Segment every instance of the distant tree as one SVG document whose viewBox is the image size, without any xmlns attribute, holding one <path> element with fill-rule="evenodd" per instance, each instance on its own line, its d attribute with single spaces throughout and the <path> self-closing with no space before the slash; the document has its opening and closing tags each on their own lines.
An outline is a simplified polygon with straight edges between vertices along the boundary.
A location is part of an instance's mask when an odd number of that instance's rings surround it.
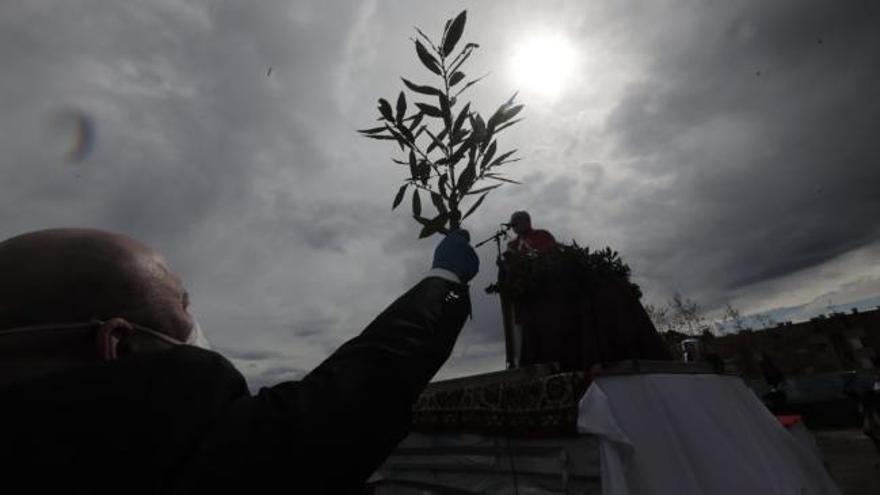
<svg viewBox="0 0 880 495">
<path fill-rule="evenodd" d="M 698 335 L 709 329 L 700 307 L 696 302 L 676 292 L 671 300 L 669 304 L 671 313 L 676 324 L 682 332 L 691 335 Z"/>
<path fill-rule="evenodd" d="M 524 107 L 514 103 L 515 94 L 498 108 L 488 119 L 484 119 L 468 102 L 458 111 L 460 95 L 486 76 L 467 81 L 463 66 L 479 44 L 467 43 L 456 52 L 466 21 L 466 10 L 453 19 L 447 20 L 440 42 L 436 43 L 416 27 L 418 38 L 412 39 L 417 56 L 424 67 L 439 80 L 437 85 L 421 85 L 402 78 L 403 84 L 410 93 L 410 100 L 427 97 L 428 101 L 409 105 L 404 90 L 399 93 L 394 108 L 384 97 L 378 100 L 379 120 L 382 126 L 358 131 L 367 138 L 395 141 L 404 155 L 400 158 L 392 158 L 392 162 L 408 168 L 409 176 L 399 188 L 393 199 L 392 210 L 401 203 L 408 190 L 412 190 L 412 216 L 421 225 L 420 238 L 456 228 L 482 204 L 489 192 L 506 183 L 519 183 L 500 174 L 500 167 L 518 160 L 512 157 L 516 150 L 500 151 L 496 136 L 522 119 L 513 119 Z M 430 218 L 424 216 L 422 194 L 429 197 L 437 214 Z M 407 115 L 408 108 L 414 111 Z"/>
<path fill-rule="evenodd" d="M 711 334 L 711 329 L 704 316 L 702 310 L 696 302 L 676 292 L 670 300 L 664 305 L 659 306 L 651 304 L 645 306 L 646 311 L 659 332 L 674 332 L 694 336 Z"/>
<path fill-rule="evenodd" d="M 644 308 L 657 330 L 662 333 L 667 333 L 674 330 L 670 324 L 669 309 L 667 305 L 644 304 Z"/>
<path fill-rule="evenodd" d="M 723 326 L 725 331 L 732 331 L 738 333 L 750 328 L 745 324 L 745 319 L 739 310 L 730 303 L 727 303 L 725 307 L 722 319 Z"/>
</svg>

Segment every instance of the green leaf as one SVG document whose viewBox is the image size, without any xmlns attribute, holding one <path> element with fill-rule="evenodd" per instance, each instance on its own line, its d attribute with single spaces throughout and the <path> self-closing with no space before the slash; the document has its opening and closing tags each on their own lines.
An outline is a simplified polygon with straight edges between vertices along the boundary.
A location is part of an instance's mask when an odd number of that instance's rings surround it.
<svg viewBox="0 0 880 495">
<path fill-rule="evenodd" d="M 523 118 L 522 118 L 507 122 L 499 126 L 495 130 L 494 134 L 498 134 L 499 133 L 503 130 L 523 120 Z"/>
<path fill-rule="evenodd" d="M 473 50 L 474 49 L 479 47 L 479 45 L 475 43 L 468 43 L 465 47 L 453 60 L 451 64 L 448 72 L 453 73 L 457 71 L 464 63 L 470 56 Z"/>
<path fill-rule="evenodd" d="M 492 138 L 492 136 L 486 128 L 486 125 L 481 116 L 477 113 L 475 120 L 479 129 L 481 129 L 481 133 L 477 135 L 479 139 L 475 142 L 479 143 L 480 149 L 481 151 L 484 150 L 489 143 Z"/>
<path fill-rule="evenodd" d="M 466 20 L 466 10 L 460 13 L 451 24 L 443 42 L 443 55 L 448 56 L 453 50 L 455 46 L 462 36 Z"/>
<path fill-rule="evenodd" d="M 436 51 L 437 51 L 436 47 L 433 44 L 429 37 L 417 27 L 414 28 L 417 32 L 425 41 L 427 43 Z"/>
<path fill-rule="evenodd" d="M 471 126 L 473 131 L 473 139 L 475 144 L 482 144 L 486 137 L 486 127 L 484 122 L 482 118 L 479 114 L 474 114 L 470 119 Z"/>
<path fill-rule="evenodd" d="M 497 149 L 497 141 L 493 140 L 483 157 L 481 163 L 481 169 L 487 165 L 492 159 Z"/>
<path fill-rule="evenodd" d="M 463 72 L 457 71 L 452 74 L 452 75 L 449 80 L 449 84 L 451 88 L 452 87 L 463 79 L 464 79 L 465 75 Z"/>
<path fill-rule="evenodd" d="M 457 150 L 452 154 L 450 162 L 451 165 L 455 165 L 463 158 L 465 153 L 473 149 L 473 147 L 469 140 L 461 144 Z"/>
<path fill-rule="evenodd" d="M 502 118 L 498 121 L 499 124 L 507 121 L 511 119 L 517 115 L 525 106 L 521 104 L 511 107 L 504 112 Z"/>
<path fill-rule="evenodd" d="M 444 95 L 439 96 L 440 108 L 445 125 L 448 130 L 452 125 L 452 117 L 451 110 L 448 99 Z"/>
<path fill-rule="evenodd" d="M 508 101 L 499 106 L 499 107 L 493 114 L 489 119 L 487 124 L 489 129 L 492 130 L 500 123 L 501 123 L 505 113 L 510 107 L 511 103 Z"/>
<path fill-rule="evenodd" d="M 446 213 L 447 209 L 445 204 L 441 195 L 436 192 L 431 191 L 431 198 L 433 203 L 435 207 L 439 213 Z"/>
<path fill-rule="evenodd" d="M 396 195 L 393 202 L 392 209 L 393 210 L 400 204 L 403 198 L 407 188 L 408 184 L 405 184 L 401 186 Z"/>
<path fill-rule="evenodd" d="M 421 239 L 429 237 L 434 234 L 437 233 L 437 229 L 433 228 L 430 223 L 428 224 L 423 226 L 422 230 L 421 230 L 419 235 L 419 239 Z"/>
<path fill-rule="evenodd" d="M 434 106 L 424 103 L 416 103 L 416 105 L 421 111 L 429 116 L 433 117 L 442 118 L 442 114 L 441 110 Z"/>
<path fill-rule="evenodd" d="M 424 116 L 424 113 L 420 112 L 418 112 L 414 117 L 412 121 L 409 126 L 410 131 L 414 130 L 421 122 Z"/>
<path fill-rule="evenodd" d="M 418 170 L 419 175 L 419 179 L 423 185 L 427 185 L 427 183 L 430 177 L 431 170 L 431 166 L 426 160 L 420 160 Z"/>
<path fill-rule="evenodd" d="M 416 180 L 418 176 L 418 172 L 416 158 L 414 151 L 411 149 L 409 154 L 409 158 L 408 163 L 410 170 L 412 180 Z"/>
<path fill-rule="evenodd" d="M 448 179 L 448 175 L 444 173 L 440 178 L 438 182 L 438 186 L 440 191 L 441 196 L 445 199 L 446 198 L 448 198 L 446 187 Z"/>
<path fill-rule="evenodd" d="M 379 135 L 365 135 L 365 137 L 373 139 L 382 140 L 396 140 L 397 138 L 393 136 Z"/>
<path fill-rule="evenodd" d="M 367 129 L 358 130 L 357 132 L 364 134 L 376 134 L 378 133 L 383 132 L 387 129 L 383 126 L 384 127 L 379 127 Z"/>
<path fill-rule="evenodd" d="M 482 193 L 499 187 L 503 184 L 497 184 L 490 186 L 481 188 L 474 190 L 470 191 L 465 195 L 474 195 Z"/>
<path fill-rule="evenodd" d="M 455 94 L 456 97 L 469 88 L 487 76 L 488 74 L 485 75 L 480 77 L 469 82 L 463 87 Z"/>
<path fill-rule="evenodd" d="M 426 128 L 426 131 L 431 138 L 432 142 L 425 151 L 425 154 L 427 154 L 434 150 L 438 145 L 442 150 L 444 147 L 442 140 L 445 136 L 448 130 L 444 128 L 439 135 L 436 136 L 428 130 Z"/>
<path fill-rule="evenodd" d="M 501 164 L 504 160 L 513 154 L 518 150 L 515 149 L 504 153 L 496 158 L 488 167 L 488 168 L 492 168 L 496 166 Z"/>
<path fill-rule="evenodd" d="M 390 126 L 386 125 L 386 129 L 392 134 L 398 143 L 399 146 L 402 152 L 407 144 L 408 146 L 407 140 L 400 132 Z"/>
<path fill-rule="evenodd" d="M 421 202 L 418 189 L 414 189 L 412 197 L 412 207 L 413 215 L 417 217 L 421 216 Z"/>
<path fill-rule="evenodd" d="M 405 115 L 406 108 L 407 106 L 405 96 L 403 91 L 401 91 L 397 100 L 396 105 L 396 121 L 398 124 L 402 123 L 403 119 Z"/>
<path fill-rule="evenodd" d="M 389 121 L 393 121 L 394 119 L 391 107 L 388 101 L 383 98 L 379 98 L 379 110 L 384 119 Z"/>
<path fill-rule="evenodd" d="M 455 136 L 461 128 L 465 118 L 468 117 L 469 113 L 470 103 L 467 103 L 463 109 L 461 110 L 454 123 L 453 128 L 453 136 Z"/>
<path fill-rule="evenodd" d="M 420 233 L 419 238 L 424 238 L 434 234 L 445 230 L 444 227 L 449 217 L 448 213 L 441 213 L 436 217 L 430 220 L 427 224 L 422 224 L 424 225 L 422 230 Z"/>
<path fill-rule="evenodd" d="M 436 59 L 433 55 L 431 55 L 420 41 L 416 40 L 415 42 L 417 54 L 422 63 L 432 72 L 438 75 L 442 75 L 442 72 Z"/>
<path fill-rule="evenodd" d="M 465 195 L 468 191 L 474 180 L 476 176 L 475 163 L 470 161 L 459 177 L 456 186 L 458 190 L 461 195 Z"/>
<path fill-rule="evenodd" d="M 404 78 L 401 78 L 406 86 L 412 91 L 418 93 L 427 95 L 436 96 L 443 94 L 442 90 L 429 86 L 417 85 L 411 82 Z"/>
<path fill-rule="evenodd" d="M 466 219 L 469 216 L 479 207 L 485 198 L 488 194 L 488 192 L 484 192 L 478 199 L 467 211 L 463 217 L 462 220 Z"/>
<path fill-rule="evenodd" d="M 486 176 L 499 181 L 515 184 L 521 184 L 520 182 L 502 177 L 497 175 L 498 174 L 486 174 Z"/>
<path fill-rule="evenodd" d="M 401 125 L 398 127 L 398 131 L 405 137 L 407 143 L 413 143 L 414 141 L 414 137 L 411 131 L 405 126 Z"/>
</svg>

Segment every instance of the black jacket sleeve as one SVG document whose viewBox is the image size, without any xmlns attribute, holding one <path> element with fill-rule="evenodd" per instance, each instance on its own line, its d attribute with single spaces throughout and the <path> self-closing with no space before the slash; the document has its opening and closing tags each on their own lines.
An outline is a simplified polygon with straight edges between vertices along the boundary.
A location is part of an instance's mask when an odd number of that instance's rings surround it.
<svg viewBox="0 0 880 495">
<path fill-rule="evenodd" d="M 229 491 L 233 489 L 291 489 L 298 493 L 355 493 L 407 433 L 414 401 L 447 358 L 471 308 L 466 286 L 429 276 L 389 306 L 357 337 L 347 342 L 299 382 L 288 382 L 261 390 L 256 396 L 239 399 L 212 429 L 194 457 L 189 473 L 186 491 Z"/>
</svg>

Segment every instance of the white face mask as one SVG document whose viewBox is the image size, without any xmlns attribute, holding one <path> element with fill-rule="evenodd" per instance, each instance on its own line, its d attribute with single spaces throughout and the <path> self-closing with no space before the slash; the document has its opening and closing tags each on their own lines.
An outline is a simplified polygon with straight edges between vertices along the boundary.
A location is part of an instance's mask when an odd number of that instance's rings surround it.
<svg viewBox="0 0 880 495">
<path fill-rule="evenodd" d="M 191 331 L 185 343 L 190 345 L 209 350 L 212 349 L 210 344 L 200 326 L 197 319 L 194 315 L 192 318 L 193 324 Z"/>
</svg>

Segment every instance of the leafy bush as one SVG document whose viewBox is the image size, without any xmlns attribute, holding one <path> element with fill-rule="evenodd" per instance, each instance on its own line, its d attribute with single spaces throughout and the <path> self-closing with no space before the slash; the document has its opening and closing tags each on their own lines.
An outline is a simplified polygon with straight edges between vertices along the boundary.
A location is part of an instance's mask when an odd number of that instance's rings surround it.
<svg viewBox="0 0 880 495">
<path fill-rule="evenodd" d="M 621 258 L 618 253 L 609 247 L 596 251 L 591 251 L 589 247 L 580 247 L 575 241 L 570 245 L 560 243 L 552 250 L 546 253 L 525 255 L 512 253 L 507 253 L 503 279 L 498 289 L 514 297 L 538 297 L 545 295 L 565 293 L 574 294 L 593 289 L 608 281 L 622 281 L 630 286 L 637 298 L 642 296 L 638 285 L 630 282 L 631 269 Z"/>
</svg>

